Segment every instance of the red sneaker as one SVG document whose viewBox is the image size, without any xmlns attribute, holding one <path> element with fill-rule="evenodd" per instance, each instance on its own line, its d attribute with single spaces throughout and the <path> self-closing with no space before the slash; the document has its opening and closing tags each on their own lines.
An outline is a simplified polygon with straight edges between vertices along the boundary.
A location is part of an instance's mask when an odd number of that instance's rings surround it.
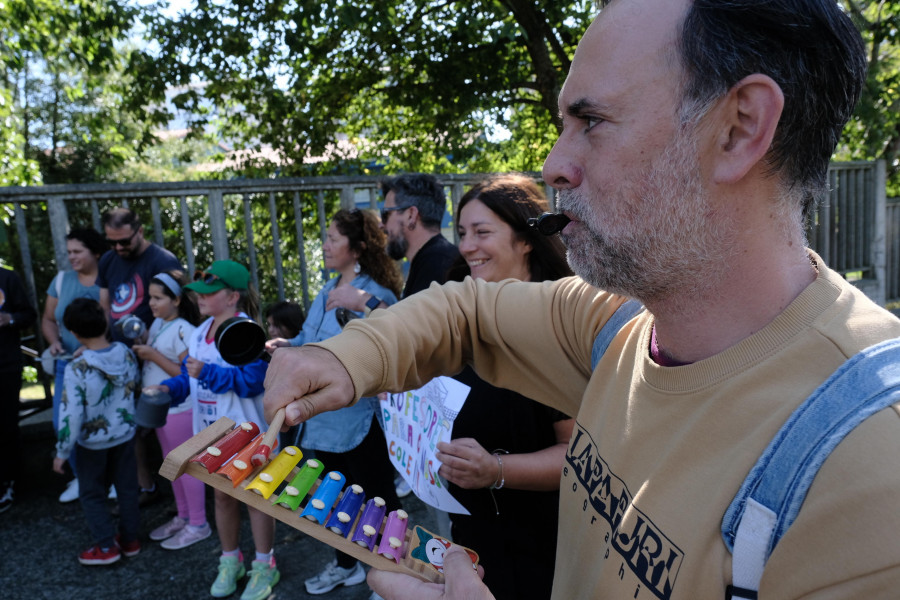
<svg viewBox="0 0 900 600">
<path fill-rule="evenodd" d="M 116 545 L 108 549 L 102 549 L 100 546 L 96 545 L 78 554 L 78 559 L 81 564 L 86 565 L 104 565 L 111 564 L 120 560 L 121 556 L 119 548 Z"/>
<path fill-rule="evenodd" d="M 141 549 L 140 542 L 136 539 L 130 542 L 123 543 L 120 536 L 116 535 L 116 543 L 122 553 L 127 557 L 133 557 L 140 553 Z"/>
</svg>

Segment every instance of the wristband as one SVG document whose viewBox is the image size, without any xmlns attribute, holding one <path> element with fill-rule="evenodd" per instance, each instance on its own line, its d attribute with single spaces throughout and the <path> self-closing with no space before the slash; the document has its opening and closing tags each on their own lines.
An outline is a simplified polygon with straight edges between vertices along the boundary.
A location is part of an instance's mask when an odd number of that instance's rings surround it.
<svg viewBox="0 0 900 600">
<path fill-rule="evenodd" d="M 382 302 L 382 300 L 376 296 L 372 295 L 369 300 L 366 301 L 365 306 L 371 310 L 376 309 Z"/>
<path fill-rule="evenodd" d="M 502 489 L 505 484 L 505 479 L 503 475 L 503 464 L 501 456 L 503 454 L 508 454 L 509 452 L 502 449 L 498 449 L 491 454 L 497 459 L 499 467 L 499 472 L 497 480 L 490 486 L 490 489 Z"/>
</svg>

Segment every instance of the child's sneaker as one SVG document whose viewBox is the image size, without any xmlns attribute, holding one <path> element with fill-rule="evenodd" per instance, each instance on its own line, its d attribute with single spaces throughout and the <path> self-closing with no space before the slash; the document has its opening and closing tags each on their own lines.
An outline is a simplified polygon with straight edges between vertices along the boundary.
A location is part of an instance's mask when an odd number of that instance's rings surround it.
<svg viewBox="0 0 900 600">
<path fill-rule="evenodd" d="M 149 534 L 149 538 L 154 541 L 159 541 L 166 540 L 185 528 L 188 522 L 178 516 L 174 516 L 171 520 L 155 529 Z"/>
<path fill-rule="evenodd" d="M 59 495 L 59 503 L 69 503 L 79 499 L 80 490 L 79 489 L 79 483 L 77 477 L 68 482 L 65 490 Z"/>
<path fill-rule="evenodd" d="M 275 560 L 273 556 L 269 561 L 260 561 L 256 560 L 252 561 L 252 566 L 249 576 L 249 581 L 244 591 L 241 596 L 241 600 L 263 600 L 269 597 L 275 584 L 277 584 L 280 578 L 280 574 L 275 564 Z"/>
<path fill-rule="evenodd" d="M 78 554 L 78 559 L 81 564 L 86 565 L 104 565 L 111 564 L 120 560 L 121 556 L 119 548 L 115 545 L 107 549 L 103 549 L 98 544 Z"/>
<path fill-rule="evenodd" d="M 243 562 L 243 557 L 240 553 L 238 557 L 230 556 L 221 556 L 219 560 L 218 574 L 210 590 L 211 595 L 218 598 L 227 597 L 236 591 L 237 581 L 244 576 L 246 572 Z"/>
<path fill-rule="evenodd" d="M 127 557 L 133 557 L 140 553 L 141 549 L 140 542 L 136 539 L 130 542 L 122 542 L 120 536 L 116 535 L 116 543 L 122 553 Z"/>
<path fill-rule="evenodd" d="M 339 585 L 349 586 L 361 583 L 366 580 L 366 574 L 359 562 L 352 568 L 343 568 L 338 565 L 336 559 L 327 565 L 325 569 L 314 577 L 305 580 L 305 586 L 308 593 L 312 595 L 319 595 L 324 594 L 332 590 Z"/>
<path fill-rule="evenodd" d="M 210 537 L 211 533 L 211 529 L 208 523 L 198 527 L 188 525 L 161 543 L 161 548 L 169 550 L 178 550 L 189 546 Z"/>
</svg>

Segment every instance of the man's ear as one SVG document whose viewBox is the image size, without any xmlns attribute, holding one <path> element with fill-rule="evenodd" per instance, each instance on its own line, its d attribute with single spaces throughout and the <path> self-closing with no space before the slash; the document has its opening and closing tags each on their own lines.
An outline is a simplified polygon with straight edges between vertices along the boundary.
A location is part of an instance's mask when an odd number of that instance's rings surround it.
<svg viewBox="0 0 900 600">
<path fill-rule="evenodd" d="M 716 183 L 733 183 L 740 180 L 762 160 L 770 149 L 783 110 L 784 96 L 780 86 L 770 77 L 760 74 L 752 74 L 736 83 L 722 100 L 719 109 L 719 132 L 715 147 L 716 154 L 712 177 Z"/>
</svg>

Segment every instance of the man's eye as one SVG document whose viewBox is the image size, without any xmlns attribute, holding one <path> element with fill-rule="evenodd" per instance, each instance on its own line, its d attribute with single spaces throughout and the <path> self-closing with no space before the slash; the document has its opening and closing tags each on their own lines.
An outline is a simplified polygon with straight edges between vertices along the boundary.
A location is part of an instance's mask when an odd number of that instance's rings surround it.
<svg viewBox="0 0 900 600">
<path fill-rule="evenodd" d="M 589 116 L 585 116 L 584 120 L 586 124 L 586 129 L 589 130 L 593 129 L 597 125 L 604 121 L 604 119 L 597 117 Z"/>
</svg>

